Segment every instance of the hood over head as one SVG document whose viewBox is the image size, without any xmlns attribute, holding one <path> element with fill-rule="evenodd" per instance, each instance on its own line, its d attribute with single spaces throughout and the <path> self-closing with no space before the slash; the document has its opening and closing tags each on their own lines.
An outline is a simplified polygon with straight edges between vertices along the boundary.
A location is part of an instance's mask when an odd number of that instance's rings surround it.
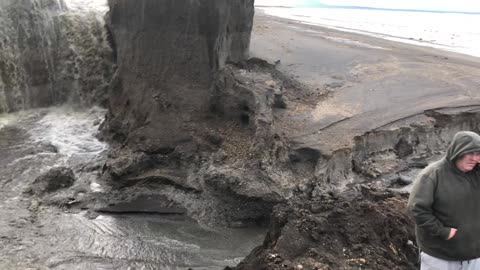
<svg viewBox="0 0 480 270">
<path fill-rule="evenodd" d="M 455 161 L 458 158 L 464 154 L 469 153 L 476 152 L 480 152 L 480 135 L 474 132 L 468 131 L 461 131 L 455 134 L 449 147 L 447 153 L 446 158 L 451 162 Z"/>
</svg>

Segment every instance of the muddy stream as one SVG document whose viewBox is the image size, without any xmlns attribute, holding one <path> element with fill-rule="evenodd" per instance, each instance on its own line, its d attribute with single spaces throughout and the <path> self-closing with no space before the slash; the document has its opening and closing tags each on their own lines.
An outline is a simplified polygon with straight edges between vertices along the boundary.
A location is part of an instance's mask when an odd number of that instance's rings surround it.
<svg viewBox="0 0 480 270">
<path fill-rule="evenodd" d="M 53 167 L 64 166 L 74 170 L 76 181 L 70 192 L 75 192 L 72 196 L 72 202 L 84 194 L 93 193 L 101 196 L 109 191 L 107 187 L 97 181 L 100 168 L 106 157 L 108 145 L 96 139 L 95 135 L 105 112 L 103 109 L 75 110 L 68 107 L 53 107 L 46 109 L 29 110 L 0 116 L 0 217 L 0 269 L 189 269 L 221 269 L 228 265 L 236 265 L 252 248 L 261 243 L 265 233 L 264 229 L 218 229 L 206 228 L 181 215 L 167 215 L 134 213 L 124 214 L 93 214 L 88 210 L 74 210 L 64 206 L 55 208 L 55 196 L 49 199 L 49 205 L 27 192 L 33 180 Z"/>
</svg>

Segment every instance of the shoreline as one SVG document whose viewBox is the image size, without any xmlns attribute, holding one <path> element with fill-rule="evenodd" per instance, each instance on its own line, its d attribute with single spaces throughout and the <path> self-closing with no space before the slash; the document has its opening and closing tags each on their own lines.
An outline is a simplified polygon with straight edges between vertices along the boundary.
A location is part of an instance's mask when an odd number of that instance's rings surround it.
<svg viewBox="0 0 480 270">
<path fill-rule="evenodd" d="M 480 82 L 480 58 L 453 52 L 387 40 L 300 22 L 268 15 L 256 8 L 250 51 L 252 56 L 264 59 L 271 63 L 277 63 L 276 68 L 310 89 L 316 89 L 322 97 L 307 105 L 295 101 L 291 102 L 292 110 L 287 117 L 280 118 L 279 122 L 297 121 L 302 123 L 302 127 L 292 130 L 289 135 L 299 147 L 313 147 L 327 156 L 340 149 L 353 147 L 355 137 L 378 129 L 397 128 L 430 121 L 430 117 L 424 115 L 426 111 L 452 107 L 457 108 L 480 105 L 480 94 L 475 91 Z M 338 134 L 345 134 L 335 140 Z"/>
<path fill-rule="evenodd" d="M 342 32 L 356 34 L 369 37 L 378 38 L 384 40 L 402 43 L 403 44 L 414 45 L 422 47 L 426 47 L 429 49 L 438 49 L 444 51 L 456 53 L 472 57 L 480 58 L 480 54 L 470 48 L 470 50 L 460 44 L 456 45 L 452 45 L 461 37 L 453 33 L 448 42 L 452 42 L 451 45 L 440 43 L 436 43 L 437 40 L 442 39 L 442 36 L 435 35 L 428 38 L 421 36 L 424 34 L 428 36 L 428 32 L 435 32 L 435 29 L 424 29 L 423 34 L 415 33 L 419 35 L 414 38 L 415 34 L 413 32 L 407 37 L 397 33 L 397 34 L 387 31 L 382 32 L 379 28 L 376 32 L 374 28 L 367 29 L 353 28 L 341 24 L 335 25 L 330 25 L 322 23 L 299 19 L 291 18 L 289 17 L 304 17 L 309 18 L 312 16 L 306 15 L 283 14 L 286 16 L 270 14 L 266 9 L 295 9 L 294 7 L 270 6 L 256 6 L 256 12 L 266 16 L 292 21 L 299 24 L 315 26 L 335 30 Z M 379 22 L 372 21 L 367 24 L 378 24 Z M 308 10 L 308 8 L 298 8 L 296 9 Z M 331 19 L 323 18 L 322 20 L 328 21 Z M 443 42 L 447 42 L 444 38 Z"/>
</svg>

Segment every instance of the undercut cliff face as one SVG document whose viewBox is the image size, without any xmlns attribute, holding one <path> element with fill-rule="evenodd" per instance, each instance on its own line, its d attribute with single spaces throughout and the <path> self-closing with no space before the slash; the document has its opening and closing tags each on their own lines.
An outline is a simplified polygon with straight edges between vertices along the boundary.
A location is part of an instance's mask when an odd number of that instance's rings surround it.
<svg viewBox="0 0 480 270">
<path fill-rule="evenodd" d="M 247 76 L 242 78 L 240 68 L 229 63 L 247 60 L 254 12 L 253 0 L 213 0 L 201 1 L 185 0 L 141 1 L 111 0 L 108 25 L 117 55 L 118 69 L 110 90 L 109 112 L 103 128 L 105 135 L 118 144 L 105 167 L 106 174 L 119 184 L 152 187 L 165 198 L 165 206 L 185 208 L 190 215 L 200 219 L 231 221 L 246 220 L 254 221 L 268 216 L 273 203 L 286 198 L 281 184 L 276 183 L 265 169 L 268 165 L 262 163 L 266 156 L 275 155 L 275 144 L 282 145 L 280 136 L 275 136 L 272 127 L 273 90 L 266 86 L 256 87 Z"/>
</svg>

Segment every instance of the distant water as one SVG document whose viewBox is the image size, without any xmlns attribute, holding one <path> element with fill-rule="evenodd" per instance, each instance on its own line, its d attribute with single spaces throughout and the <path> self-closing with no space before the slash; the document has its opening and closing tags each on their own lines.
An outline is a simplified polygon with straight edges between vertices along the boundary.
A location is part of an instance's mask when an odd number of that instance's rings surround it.
<svg viewBox="0 0 480 270">
<path fill-rule="evenodd" d="M 83 12 L 88 11 L 96 11 L 101 13 L 105 13 L 108 11 L 108 7 L 107 0 L 64 0 L 68 10 L 71 11 Z"/>
<path fill-rule="evenodd" d="M 403 11 L 349 8 L 327 8 L 318 6 L 316 1 L 305 1 L 300 5 L 293 5 L 291 0 L 278 0 L 273 4 L 268 1 L 258 0 L 256 4 L 258 8 L 264 10 L 266 14 L 294 20 L 310 24 L 318 25 L 344 31 L 358 33 L 390 40 L 435 48 L 480 57 L 480 14 L 451 13 L 416 11 Z"/>
</svg>

